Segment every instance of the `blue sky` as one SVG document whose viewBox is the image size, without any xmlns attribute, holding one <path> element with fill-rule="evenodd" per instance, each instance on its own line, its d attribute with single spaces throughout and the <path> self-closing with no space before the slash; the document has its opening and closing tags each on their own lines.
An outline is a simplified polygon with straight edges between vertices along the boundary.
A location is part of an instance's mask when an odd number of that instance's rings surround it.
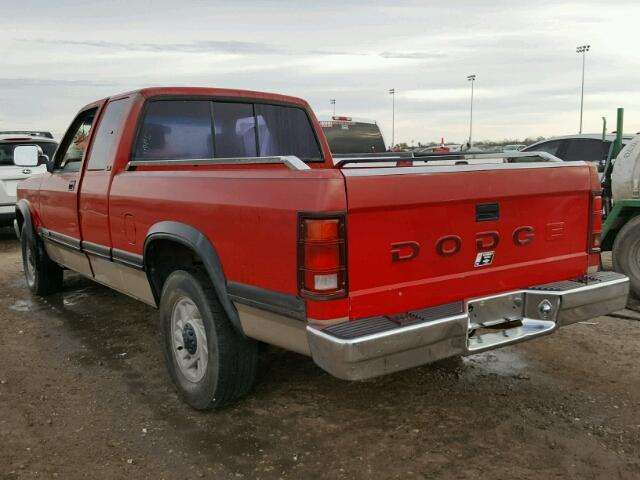
<svg viewBox="0 0 640 480">
<path fill-rule="evenodd" d="M 0 0 L 3 22 L 0 32 L 0 129 L 49 129 L 61 135 L 79 107 L 93 100 L 138 87 L 158 85 L 192 85 L 243 88 L 291 94 L 308 99 L 319 117 L 331 115 L 330 98 L 336 98 L 336 113 L 378 120 L 388 138 L 391 130 L 391 100 L 386 90 L 396 88 L 396 141 L 462 140 L 468 136 L 469 94 L 468 74 L 477 74 L 474 110 L 474 139 L 490 139 L 575 133 L 578 128 L 581 58 L 575 51 L 577 44 L 590 43 L 586 71 L 584 131 L 600 132 L 602 115 L 614 126 L 616 106 L 626 107 L 626 132 L 640 132 L 640 57 L 637 28 L 640 4 L 632 1 L 591 2 L 509 1 L 386 1 L 326 0 L 321 2 L 256 0 L 231 2 L 201 1 L 21 1 Z"/>
</svg>

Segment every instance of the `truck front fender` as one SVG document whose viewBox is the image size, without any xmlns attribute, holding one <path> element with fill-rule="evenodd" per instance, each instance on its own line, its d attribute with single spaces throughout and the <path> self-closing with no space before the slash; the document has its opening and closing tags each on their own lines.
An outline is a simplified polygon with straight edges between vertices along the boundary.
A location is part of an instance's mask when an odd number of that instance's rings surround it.
<svg viewBox="0 0 640 480">
<path fill-rule="evenodd" d="M 230 299 L 227 290 L 227 283 L 219 257 L 215 248 L 204 234 L 192 226 L 184 223 L 172 221 L 163 221 L 153 225 L 148 232 L 144 243 L 143 258 L 144 268 L 153 291 L 157 304 L 159 305 L 161 292 L 156 291 L 148 263 L 149 258 L 148 253 L 149 246 L 158 240 L 169 240 L 180 244 L 191 250 L 199 259 L 202 263 L 212 282 L 220 302 L 231 322 L 238 332 L 244 335 L 237 311 Z"/>
</svg>

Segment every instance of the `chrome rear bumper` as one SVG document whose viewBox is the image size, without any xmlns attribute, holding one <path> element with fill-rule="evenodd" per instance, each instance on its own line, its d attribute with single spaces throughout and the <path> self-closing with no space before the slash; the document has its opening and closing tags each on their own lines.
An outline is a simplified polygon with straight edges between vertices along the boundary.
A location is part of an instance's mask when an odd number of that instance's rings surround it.
<svg viewBox="0 0 640 480">
<path fill-rule="evenodd" d="M 557 282 L 491 296 L 448 304 L 393 316 L 377 317 L 342 323 L 322 329 L 315 325 L 307 326 L 308 341 L 313 359 L 321 367 L 338 378 L 356 380 L 379 376 L 457 355 L 468 355 L 520 342 L 551 333 L 560 327 L 616 311 L 625 307 L 630 283 L 626 276 L 613 272 L 598 272 L 580 279 Z"/>
</svg>

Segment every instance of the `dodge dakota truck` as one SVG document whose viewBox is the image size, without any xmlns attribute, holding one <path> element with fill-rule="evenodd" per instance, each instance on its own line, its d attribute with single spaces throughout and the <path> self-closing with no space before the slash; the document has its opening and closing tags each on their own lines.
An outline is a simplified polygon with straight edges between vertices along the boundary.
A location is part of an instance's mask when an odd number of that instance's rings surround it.
<svg viewBox="0 0 640 480">
<path fill-rule="evenodd" d="M 20 238 L 26 281 L 33 294 L 44 295 L 61 291 L 65 268 L 158 308 L 164 353 L 169 374 L 183 400 L 195 408 L 206 409 L 226 405 L 250 391 L 256 372 L 258 342 L 264 342 L 312 357 L 316 364 L 334 376 L 348 380 L 367 379 L 454 356 L 473 354 L 543 336 L 567 325 L 624 308 L 629 286 L 625 275 L 598 271 L 602 205 L 597 171 L 585 162 L 561 162 L 549 154 L 521 153 L 530 160 L 430 165 L 427 157 L 390 162 L 388 157 L 352 157 L 334 162 L 321 126 L 306 101 L 288 96 L 237 90 L 174 87 L 142 89 L 97 101 L 80 109 L 43 175 L 23 181 L 18 188 L 15 229 Z M 36 152 L 22 151 L 18 157 L 25 167 L 37 162 Z"/>
</svg>

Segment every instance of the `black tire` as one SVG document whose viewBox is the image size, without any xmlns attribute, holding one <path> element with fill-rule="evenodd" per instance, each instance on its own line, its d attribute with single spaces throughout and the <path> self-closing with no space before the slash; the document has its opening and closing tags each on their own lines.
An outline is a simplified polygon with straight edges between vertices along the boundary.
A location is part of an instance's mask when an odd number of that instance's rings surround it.
<svg viewBox="0 0 640 480">
<path fill-rule="evenodd" d="M 219 302 L 211 281 L 207 274 L 201 268 L 195 268 L 188 271 L 177 270 L 170 274 L 164 284 L 160 304 L 160 325 L 166 363 L 170 376 L 180 395 L 186 403 L 198 410 L 206 410 L 228 405 L 248 393 L 255 381 L 258 358 L 257 342 L 242 335 L 235 330 Z M 205 331 L 208 348 L 208 355 L 200 354 L 208 358 L 202 379 L 193 380 L 186 376 L 178 362 L 177 356 L 188 350 L 184 335 L 189 323 L 182 330 L 183 348 L 175 346 L 172 324 L 172 318 L 179 303 L 185 302 L 185 298 L 196 306 Z M 190 344 L 196 357 L 201 346 Z M 195 335 L 192 327 L 191 336 Z"/>
<path fill-rule="evenodd" d="M 612 252 L 613 267 L 616 272 L 622 273 L 628 276 L 630 280 L 630 288 L 631 292 L 635 297 L 640 298 L 640 216 L 636 216 L 631 219 L 621 228 L 616 237 L 613 245 Z"/>
<path fill-rule="evenodd" d="M 22 229 L 21 236 L 21 247 L 24 273 L 27 285 L 33 294 L 43 296 L 56 293 L 62 290 L 63 282 L 63 269 L 49 258 L 43 246 L 30 229 L 26 226 Z"/>
</svg>

